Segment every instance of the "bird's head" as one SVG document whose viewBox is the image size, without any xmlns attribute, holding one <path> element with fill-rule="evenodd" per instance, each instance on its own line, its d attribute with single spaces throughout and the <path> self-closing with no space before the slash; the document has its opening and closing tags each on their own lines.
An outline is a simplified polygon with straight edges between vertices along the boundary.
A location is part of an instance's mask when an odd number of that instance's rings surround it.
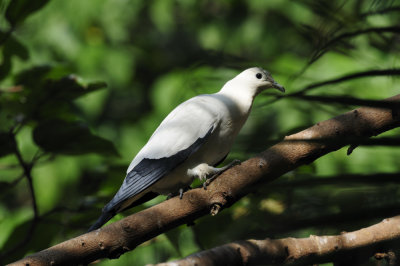
<svg viewBox="0 0 400 266">
<path fill-rule="evenodd" d="M 229 81 L 225 84 L 221 90 L 221 92 L 238 97 L 246 98 L 247 96 L 253 100 L 258 94 L 267 89 L 274 88 L 282 92 L 285 92 L 285 88 L 274 80 L 269 72 L 261 68 L 257 67 L 253 67 L 245 70 Z"/>
<path fill-rule="evenodd" d="M 265 90 L 266 89 L 273 88 L 277 89 L 282 92 L 285 92 L 285 88 L 274 80 L 269 72 L 261 68 L 257 67 L 253 67 L 245 70 L 233 79 L 241 83 L 246 84 L 251 87 L 255 89 L 255 93 L 257 94 Z"/>
</svg>

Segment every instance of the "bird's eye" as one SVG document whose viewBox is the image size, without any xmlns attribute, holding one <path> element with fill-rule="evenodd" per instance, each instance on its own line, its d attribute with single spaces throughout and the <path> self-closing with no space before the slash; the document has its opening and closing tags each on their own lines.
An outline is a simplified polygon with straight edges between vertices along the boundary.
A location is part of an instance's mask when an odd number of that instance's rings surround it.
<svg viewBox="0 0 400 266">
<path fill-rule="evenodd" d="M 261 73 L 257 73 L 256 76 L 257 79 L 261 79 L 262 78 L 262 74 Z"/>
</svg>

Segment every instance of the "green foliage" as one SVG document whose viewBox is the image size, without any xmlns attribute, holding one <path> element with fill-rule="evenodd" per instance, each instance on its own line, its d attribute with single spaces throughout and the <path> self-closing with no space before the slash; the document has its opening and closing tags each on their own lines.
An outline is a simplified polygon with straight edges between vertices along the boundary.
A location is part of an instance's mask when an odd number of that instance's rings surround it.
<svg viewBox="0 0 400 266">
<path fill-rule="evenodd" d="M 272 92 L 258 96 L 251 115 L 227 160 L 248 158 L 289 134 L 346 111 L 360 104 L 367 105 L 398 93 L 399 14 L 397 1 L 280 1 L 188 1 L 174 0 L 144 1 L 100 0 L 38 1 L 12 0 L 0 2 L 0 202 L 0 258 L 2 264 L 85 232 L 120 186 L 126 167 L 168 112 L 181 102 L 197 94 L 216 92 L 227 80 L 245 68 L 257 65 L 268 69 L 277 81 L 286 87 L 287 93 L 283 98 Z M 323 157 L 310 165 L 298 168 L 271 184 L 257 187 L 256 191 L 216 217 L 203 217 L 192 227 L 183 226 L 146 243 L 117 260 L 103 260 L 100 265 L 117 265 L 154 263 L 187 255 L 193 252 L 238 239 L 293 236 L 305 237 L 311 234 L 326 234 L 357 229 L 394 214 L 400 203 L 398 180 L 400 152 L 394 142 L 385 146 L 360 146 L 348 157 L 344 149 Z M 30 234 L 34 213 L 26 179 L 17 152 L 31 171 L 39 216 Z M 164 199 L 159 198 L 133 210 L 138 211 Z M 399 130 L 386 132 L 383 136 L 397 138 Z M 354 73 L 358 78 L 339 79 Z"/>
<path fill-rule="evenodd" d="M 29 15 L 38 10 L 42 8 L 49 0 L 39 0 L 35 1 L 23 0 L 12 0 L 8 6 L 6 11 L 5 14 L 6 19 L 8 20 L 13 27 L 24 21 Z"/>
<path fill-rule="evenodd" d="M 81 123 L 68 122 L 54 119 L 55 120 L 48 120 L 41 123 L 36 127 L 33 133 L 33 138 L 36 144 L 42 148 L 46 152 L 69 154 L 83 154 L 93 152 L 104 155 L 117 155 L 117 152 L 111 142 L 97 136 L 93 135 L 85 125 Z"/>
<path fill-rule="evenodd" d="M 29 56 L 28 50 L 26 48 L 23 44 L 18 41 L 18 39 L 13 36 L 7 37 L 9 38 L 6 37 L 6 33 L 0 32 L 0 39 L 2 39 L 7 38 L 3 47 L 2 52 L 3 60 L 0 66 L 0 80 L 4 79 L 8 75 L 11 70 L 11 61 L 13 57 L 16 57 L 21 59 L 22 60 L 28 60 Z"/>
<path fill-rule="evenodd" d="M 0 132 L 0 146 L 1 148 L 0 153 L 0 157 L 13 153 L 15 148 L 14 147 L 14 140 L 10 134 L 6 132 Z"/>
</svg>

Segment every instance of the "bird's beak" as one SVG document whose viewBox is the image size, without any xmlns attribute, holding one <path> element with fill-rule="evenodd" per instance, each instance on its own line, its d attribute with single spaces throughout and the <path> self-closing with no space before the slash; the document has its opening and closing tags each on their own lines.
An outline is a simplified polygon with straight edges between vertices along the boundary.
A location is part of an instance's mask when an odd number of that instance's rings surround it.
<svg viewBox="0 0 400 266">
<path fill-rule="evenodd" d="M 285 88 L 281 85 L 278 83 L 274 81 L 272 84 L 273 88 L 275 88 L 284 93 L 285 93 Z"/>
<path fill-rule="evenodd" d="M 268 75 L 266 80 L 270 82 L 268 83 L 270 83 L 272 88 L 275 88 L 284 93 L 285 93 L 285 88 L 274 80 L 272 77 L 273 76 Z"/>
</svg>

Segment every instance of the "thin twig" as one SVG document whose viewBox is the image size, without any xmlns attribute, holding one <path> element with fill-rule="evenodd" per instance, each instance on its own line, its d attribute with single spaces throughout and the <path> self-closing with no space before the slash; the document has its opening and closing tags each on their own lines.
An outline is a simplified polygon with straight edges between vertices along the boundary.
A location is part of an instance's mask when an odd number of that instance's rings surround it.
<svg viewBox="0 0 400 266">
<path fill-rule="evenodd" d="M 34 231 L 38 222 L 40 218 L 36 199 L 35 192 L 33 184 L 32 170 L 33 164 L 25 162 L 19 149 L 14 135 L 11 131 L 11 136 L 13 141 L 14 147 L 14 152 L 17 158 L 20 165 L 23 169 L 23 175 L 27 180 L 31 198 L 33 214 L 34 214 L 32 221 L 28 230 L 24 238 L 12 248 L 4 253 L 0 255 L 0 256 L 4 258 L 8 256 L 28 243 L 32 239 Z"/>
<path fill-rule="evenodd" d="M 381 185 L 383 183 L 400 183 L 400 173 L 377 173 L 373 174 L 347 174 L 331 176 L 325 176 L 303 175 L 304 176 L 303 180 L 299 175 L 296 180 L 287 180 L 283 179 L 280 181 L 269 184 L 261 189 L 266 190 L 274 191 L 278 189 L 284 189 L 302 187 L 313 188 L 311 187 L 320 186 L 330 185 L 357 184 L 359 183 L 364 184 L 377 184 Z"/>
<path fill-rule="evenodd" d="M 385 14 L 391 12 L 400 12 L 400 6 L 392 6 L 394 7 L 390 7 L 374 11 L 372 11 L 366 12 L 361 14 L 361 17 L 364 18 L 368 16 L 376 15 L 380 15 Z"/>
<path fill-rule="evenodd" d="M 326 53 L 326 49 L 330 46 L 344 39 L 354 37 L 365 34 L 372 33 L 378 33 L 391 32 L 396 33 L 400 32 L 400 27 L 396 26 L 390 26 L 388 27 L 375 27 L 362 30 L 352 31 L 354 32 L 348 32 L 341 34 L 334 38 L 328 41 L 327 41 L 316 50 L 314 54 L 309 61 L 299 72 L 294 75 L 293 75 L 292 79 L 295 79 L 300 76 L 316 61 Z"/>
<path fill-rule="evenodd" d="M 343 40 L 361 35 L 372 33 L 387 33 L 385 32 L 399 33 L 400 31 L 400 27 L 396 26 L 389 26 L 387 27 L 373 27 L 365 29 L 353 31 L 351 32 L 346 32 L 335 37 L 328 41 L 317 50 L 312 57 L 309 63 L 307 64 L 309 65 L 313 63 L 322 56 L 329 47 Z"/>
<path fill-rule="evenodd" d="M 285 97 L 303 94 L 306 92 L 316 88 L 324 86 L 338 83 L 355 79 L 368 77 L 385 76 L 396 76 L 400 75 L 400 70 L 399 68 L 395 68 L 393 69 L 389 69 L 373 70 L 357 72 L 349 74 L 339 77 L 324 81 L 311 84 L 307 86 L 292 94 L 285 95 L 287 96 Z"/>
</svg>

